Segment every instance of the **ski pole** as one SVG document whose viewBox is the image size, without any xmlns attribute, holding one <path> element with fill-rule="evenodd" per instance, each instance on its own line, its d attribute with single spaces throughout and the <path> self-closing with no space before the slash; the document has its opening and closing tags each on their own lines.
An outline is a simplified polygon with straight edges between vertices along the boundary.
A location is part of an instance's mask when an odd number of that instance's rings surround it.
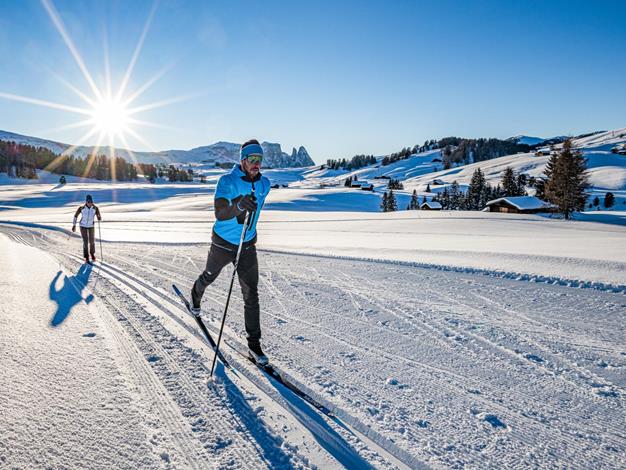
<svg viewBox="0 0 626 470">
<path fill-rule="evenodd" d="M 103 261 L 103 251 L 102 246 L 101 227 L 101 222 L 102 221 L 98 220 L 99 237 L 99 241 L 101 252 L 101 264 Z"/>
<path fill-rule="evenodd" d="M 235 276 L 237 273 L 237 269 L 244 238 L 245 236 L 247 226 L 249 222 L 250 213 L 247 211 L 245 218 L 240 239 L 236 256 L 234 263 L 234 268 L 230 283 L 226 302 L 219 333 L 214 356 L 210 373 L 210 377 L 212 377 L 214 370 L 221 340 L 223 329 L 228 308 L 232 292 Z"/>
<path fill-rule="evenodd" d="M 101 251 L 100 265 L 98 266 L 98 270 L 96 276 L 96 281 L 95 279 L 93 290 L 95 291 L 100 275 L 100 271 L 102 266 L 103 260 L 102 256 L 103 256 L 102 246 L 101 229 L 100 220 L 98 220 L 99 238 L 100 247 Z"/>
<path fill-rule="evenodd" d="M 224 325 L 227 312 L 234 282 L 235 276 L 237 273 L 237 269 L 240 256 L 247 227 L 250 220 L 251 212 L 246 212 L 243 226 L 236 256 L 234 263 L 234 268 L 230 283 L 226 302 L 219 333 L 216 345 L 215 352 L 211 368 L 210 377 L 212 377 L 214 370 L 218 353 Z"/>
</svg>

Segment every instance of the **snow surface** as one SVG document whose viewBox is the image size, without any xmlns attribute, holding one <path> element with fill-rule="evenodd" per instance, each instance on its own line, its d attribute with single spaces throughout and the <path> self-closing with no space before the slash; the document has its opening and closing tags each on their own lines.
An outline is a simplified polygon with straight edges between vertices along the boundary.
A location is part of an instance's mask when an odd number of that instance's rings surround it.
<svg viewBox="0 0 626 470">
<path fill-rule="evenodd" d="M 233 295 L 225 335 L 224 353 L 238 367 L 235 373 L 218 368 L 218 382 L 207 382 L 211 356 L 194 323 L 170 292 L 174 281 L 187 292 L 205 261 L 207 245 L 103 242 L 104 263 L 81 277 L 79 238 L 60 231 L 0 224 L 0 254 L 13 277 L 1 300 L 3 372 L 1 410 L 11 425 L 0 430 L 3 466 L 123 467 L 162 468 L 211 467 L 228 468 L 368 468 L 473 467 L 618 468 L 625 465 L 626 354 L 623 327 L 626 316 L 624 294 L 595 289 L 581 289 L 416 266 L 260 251 L 263 345 L 270 358 L 337 416 L 327 420 L 285 390 L 262 377 L 231 349 L 241 347 L 243 332 L 242 300 Z M 226 271 L 208 290 L 204 300 L 205 319 L 215 335 L 230 276 Z M 50 325 L 60 307 L 64 313 L 60 325 Z M 44 402 L 44 418 L 37 413 Z"/>
<path fill-rule="evenodd" d="M 526 276 L 570 284 L 600 283 L 617 287 L 626 285 L 626 218 L 620 219 L 619 212 L 593 212 L 586 218 L 610 223 L 570 222 L 544 216 L 456 211 L 401 211 L 394 213 L 380 213 L 378 194 L 342 187 L 321 189 L 283 188 L 271 190 L 259 227 L 261 248 L 327 256 L 366 258 L 376 260 L 440 265 L 457 269 L 477 269 L 509 277 Z M 49 226 L 69 230 L 75 208 L 84 201 L 85 194 L 92 194 L 103 215 L 102 236 L 105 240 L 170 243 L 191 242 L 208 243 L 213 220 L 212 206 L 216 177 L 205 185 L 195 184 L 80 183 L 57 186 L 37 184 L 0 187 L 0 220 Z M 371 206 L 371 212 L 354 212 L 353 207 Z"/>
<path fill-rule="evenodd" d="M 326 418 L 285 389 L 261 375 L 232 349 L 243 347 L 242 302 L 236 288 L 227 320 L 224 351 L 237 371 L 217 370 L 216 381 L 208 381 L 211 353 L 192 320 L 170 292 L 173 281 L 187 292 L 204 266 L 213 219 L 212 205 L 216 181 L 224 171 L 206 168 L 207 184 L 107 183 L 73 179 L 61 187 L 56 175 L 43 174 L 37 183 L 3 177 L 0 187 L 0 265 L 5 273 L 0 298 L 0 467 L 177 468 L 385 468 L 456 467 L 620 468 L 626 466 L 626 334 L 626 211 L 587 211 L 576 222 L 532 215 L 473 212 L 423 211 L 377 212 L 386 176 L 408 180 L 398 195 L 400 208 L 406 206 L 412 188 L 421 192 L 434 179 L 465 184 L 478 164 L 493 181 L 506 165 L 539 176 L 547 158 L 519 154 L 432 174 L 434 151 L 383 167 L 370 167 L 350 172 L 315 168 L 266 171 L 273 184 L 288 185 L 271 191 L 259 225 L 260 288 L 264 349 L 278 366 L 335 414 Z M 598 181 L 597 193 L 614 184 L 618 209 L 626 198 L 621 157 L 610 154 L 610 145 L 625 138 L 614 132 L 582 138 L 578 145 L 585 150 Z M 75 209 L 89 192 L 102 211 L 103 263 L 90 270 L 81 265 L 81 239 L 68 231 Z M 205 319 L 214 334 L 225 300 L 231 271 L 228 267 L 204 298 Z M 346 175 L 374 183 L 374 193 L 342 186 Z"/>
</svg>

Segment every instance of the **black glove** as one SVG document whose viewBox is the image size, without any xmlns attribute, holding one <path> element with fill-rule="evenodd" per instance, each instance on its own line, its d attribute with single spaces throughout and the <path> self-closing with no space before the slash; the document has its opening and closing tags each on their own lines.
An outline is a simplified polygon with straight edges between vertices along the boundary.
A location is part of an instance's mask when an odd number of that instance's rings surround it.
<svg viewBox="0 0 626 470">
<path fill-rule="evenodd" d="M 236 205 L 239 210 L 244 211 L 253 212 L 257 210 L 257 200 L 254 195 L 248 194 L 249 195 L 239 196 L 236 200 Z"/>
</svg>

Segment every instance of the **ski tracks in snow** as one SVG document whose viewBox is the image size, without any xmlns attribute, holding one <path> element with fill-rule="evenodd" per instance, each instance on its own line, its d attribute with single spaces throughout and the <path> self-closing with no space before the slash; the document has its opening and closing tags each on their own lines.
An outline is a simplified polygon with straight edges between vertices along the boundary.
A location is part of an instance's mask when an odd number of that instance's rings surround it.
<svg viewBox="0 0 626 470">
<path fill-rule="evenodd" d="M 172 282 L 189 289 L 206 257 L 206 247 L 195 245 L 107 244 L 96 295 L 111 315 L 103 315 L 126 368 L 154 402 L 162 424 L 159 445 L 172 448 L 171 465 L 196 466 L 211 458 L 221 467 L 320 467 L 371 465 L 378 467 L 419 466 L 422 461 L 437 466 L 619 467 L 625 465 L 626 353 L 623 334 L 625 295 L 590 289 L 579 289 L 409 266 L 259 251 L 263 343 L 271 358 L 333 411 L 339 420 L 317 419 L 266 380 L 233 355 L 237 370 L 230 373 L 218 370 L 221 381 L 207 385 L 207 363 L 212 353 L 168 288 Z M 62 253 L 77 249 L 76 242 L 53 232 L 2 228 L 20 243 L 44 245 L 66 265 L 75 266 L 79 257 Z M 235 291 L 224 336 L 230 344 L 243 338 L 243 302 Z M 229 278 L 226 272 L 206 291 L 204 303 L 211 316 L 220 317 Z"/>
</svg>

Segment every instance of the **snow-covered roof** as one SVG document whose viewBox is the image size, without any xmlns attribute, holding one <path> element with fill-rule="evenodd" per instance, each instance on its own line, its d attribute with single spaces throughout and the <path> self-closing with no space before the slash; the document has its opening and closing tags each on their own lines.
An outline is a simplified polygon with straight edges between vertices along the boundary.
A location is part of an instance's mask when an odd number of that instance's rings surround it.
<svg viewBox="0 0 626 470">
<path fill-rule="evenodd" d="M 519 210 L 530 210 L 548 208 L 554 207 L 554 205 L 550 203 L 533 196 L 518 196 L 516 197 L 504 197 L 489 201 L 485 204 L 488 206 L 502 202 L 506 202 L 515 207 Z"/>
<path fill-rule="evenodd" d="M 420 207 L 428 206 L 429 208 L 434 209 L 442 209 L 442 205 L 439 202 L 435 201 L 427 201 L 423 203 L 422 203 Z"/>
</svg>

